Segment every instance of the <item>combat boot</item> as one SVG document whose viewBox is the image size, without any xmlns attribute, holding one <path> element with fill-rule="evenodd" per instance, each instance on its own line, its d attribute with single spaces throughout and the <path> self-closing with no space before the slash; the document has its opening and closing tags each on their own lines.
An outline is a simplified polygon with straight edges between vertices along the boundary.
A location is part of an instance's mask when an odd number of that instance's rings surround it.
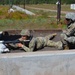
<svg viewBox="0 0 75 75">
<path fill-rule="evenodd" d="M 69 50 L 69 49 L 68 45 L 64 45 L 64 50 Z"/>
<path fill-rule="evenodd" d="M 50 40 L 54 39 L 57 34 L 58 33 L 55 33 L 51 34 Z"/>
<path fill-rule="evenodd" d="M 45 37 L 47 40 L 51 40 L 54 39 L 57 34 L 58 33 L 52 33 L 54 34 L 50 34 Z"/>
</svg>

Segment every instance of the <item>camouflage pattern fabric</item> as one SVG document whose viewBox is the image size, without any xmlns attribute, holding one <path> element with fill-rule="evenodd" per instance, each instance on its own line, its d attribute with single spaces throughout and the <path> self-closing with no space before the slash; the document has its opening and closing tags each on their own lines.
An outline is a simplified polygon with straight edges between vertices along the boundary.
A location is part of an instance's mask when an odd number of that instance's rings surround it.
<svg viewBox="0 0 75 75">
<path fill-rule="evenodd" d="M 65 31 L 63 31 L 63 35 L 64 34 L 69 37 L 71 36 L 75 36 L 75 23 L 73 23 L 69 25 Z"/>
<path fill-rule="evenodd" d="M 45 37 L 37 37 L 32 39 L 29 44 L 29 47 L 28 47 L 24 45 L 23 44 L 23 49 L 27 52 L 31 52 L 35 50 L 36 48 L 37 50 L 45 47 L 55 47 L 59 49 L 60 48 L 62 48 L 62 43 L 60 42 L 55 42 L 51 40 L 50 41 L 48 36 Z"/>
<path fill-rule="evenodd" d="M 65 31 L 63 31 L 63 33 L 61 34 L 61 39 L 64 45 L 68 44 L 68 42 L 72 44 L 72 43 L 74 44 L 74 42 L 72 41 L 73 38 L 72 37 L 75 37 L 75 23 L 73 23 L 69 25 L 68 28 Z M 69 37 L 70 39 L 68 39 Z M 70 37 L 71 37 L 71 38 Z"/>
<path fill-rule="evenodd" d="M 75 44 L 75 37 L 73 36 L 66 39 L 66 41 L 70 43 Z"/>
<path fill-rule="evenodd" d="M 26 52 L 33 52 L 35 50 L 41 49 L 45 47 L 54 47 L 58 49 L 61 49 L 62 47 L 62 42 L 58 41 L 59 42 L 55 42 L 51 40 L 50 39 L 57 34 L 50 34 L 50 35 L 43 37 L 38 37 L 34 38 L 34 36 L 28 44 L 28 47 L 26 44 L 22 43 L 23 45 L 22 49 L 23 48 Z M 13 48 L 17 48 L 17 44 L 11 44 L 9 45 L 13 47 Z M 23 40 L 22 39 L 22 41 L 23 41 Z"/>
<path fill-rule="evenodd" d="M 64 31 L 63 32 L 61 35 L 61 38 L 66 39 L 67 39 L 67 37 L 75 36 L 75 23 L 74 23 L 70 25 L 69 25 L 67 29 Z"/>
<path fill-rule="evenodd" d="M 70 19 L 74 21 L 75 21 L 75 13 L 71 12 L 70 12 L 66 14 L 65 18 Z"/>
</svg>

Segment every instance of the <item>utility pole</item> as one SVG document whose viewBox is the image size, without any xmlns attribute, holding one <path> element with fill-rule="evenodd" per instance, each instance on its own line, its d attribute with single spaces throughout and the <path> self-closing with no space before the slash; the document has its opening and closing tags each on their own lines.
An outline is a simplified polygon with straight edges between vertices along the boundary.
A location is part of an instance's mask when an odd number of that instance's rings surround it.
<svg viewBox="0 0 75 75">
<path fill-rule="evenodd" d="M 56 4 L 57 4 L 57 25 L 60 21 L 61 17 L 61 0 L 58 0 Z"/>
</svg>

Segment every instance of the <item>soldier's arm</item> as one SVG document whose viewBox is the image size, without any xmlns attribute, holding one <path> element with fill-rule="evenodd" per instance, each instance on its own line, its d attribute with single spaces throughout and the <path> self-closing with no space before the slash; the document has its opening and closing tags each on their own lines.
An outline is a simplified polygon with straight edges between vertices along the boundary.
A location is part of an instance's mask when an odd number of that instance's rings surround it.
<svg viewBox="0 0 75 75">
<path fill-rule="evenodd" d="M 75 28 L 74 28 L 65 34 L 67 34 L 67 36 L 73 36 L 75 32 Z"/>
<path fill-rule="evenodd" d="M 35 40 L 34 39 L 30 41 L 29 46 L 30 47 L 28 47 L 24 45 L 23 46 L 22 48 L 27 52 L 33 52 L 35 47 Z"/>
<path fill-rule="evenodd" d="M 4 42 L 8 45 L 7 46 L 15 48 L 18 48 L 17 43 L 17 42 L 21 42 L 18 40 L 19 39 L 12 41 L 8 41 Z"/>
<path fill-rule="evenodd" d="M 71 26 L 70 28 L 62 32 L 68 36 L 73 36 L 75 32 L 75 26 Z"/>
</svg>

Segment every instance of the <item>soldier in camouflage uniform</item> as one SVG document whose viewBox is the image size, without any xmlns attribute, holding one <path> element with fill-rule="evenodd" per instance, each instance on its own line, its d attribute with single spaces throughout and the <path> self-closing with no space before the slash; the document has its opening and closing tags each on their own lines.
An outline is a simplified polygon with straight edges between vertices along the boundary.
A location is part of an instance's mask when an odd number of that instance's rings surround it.
<svg viewBox="0 0 75 75">
<path fill-rule="evenodd" d="M 55 47 L 59 49 L 62 47 L 62 43 L 60 41 L 58 42 L 54 42 L 50 40 L 52 37 L 56 36 L 56 33 L 52 34 L 51 34 L 47 36 L 43 37 L 35 37 L 37 38 L 33 37 L 32 40 L 31 38 L 29 43 L 28 46 L 24 44 L 20 43 L 16 43 L 16 44 L 11 46 L 15 47 L 19 47 L 23 49 L 27 52 L 32 52 L 36 50 L 41 49 L 48 46 L 49 47 Z M 28 40 L 30 36 L 31 35 L 29 30 L 22 30 L 21 33 L 22 36 L 19 40 L 19 41 Z"/>
<path fill-rule="evenodd" d="M 73 47 L 74 42 L 75 38 L 75 13 L 67 13 L 65 18 L 65 22 L 67 26 L 67 29 L 62 31 L 64 32 L 61 34 L 61 38 L 64 48 L 64 49 L 68 49 Z"/>
<path fill-rule="evenodd" d="M 29 43 L 29 44 L 27 47 L 25 44 L 19 43 L 15 44 L 15 47 L 19 47 L 23 48 L 26 52 L 32 52 L 32 51 L 40 49 L 48 46 L 49 47 L 55 47 L 59 49 L 69 49 L 71 44 L 71 47 L 74 43 L 75 44 L 74 40 L 75 42 L 75 36 L 74 38 L 75 34 L 75 13 L 67 13 L 65 18 L 65 22 L 67 26 L 67 28 L 65 31 L 64 29 L 61 35 L 61 41 L 55 42 L 49 39 L 54 36 L 55 36 L 55 34 L 51 34 L 47 36 L 43 37 L 38 37 L 34 38 L 34 36 Z M 22 40 L 27 40 L 30 38 L 28 38 L 30 35 L 30 31 L 28 30 L 22 30 L 21 32 L 22 38 L 18 39 L 21 41 Z"/>
</svg>

